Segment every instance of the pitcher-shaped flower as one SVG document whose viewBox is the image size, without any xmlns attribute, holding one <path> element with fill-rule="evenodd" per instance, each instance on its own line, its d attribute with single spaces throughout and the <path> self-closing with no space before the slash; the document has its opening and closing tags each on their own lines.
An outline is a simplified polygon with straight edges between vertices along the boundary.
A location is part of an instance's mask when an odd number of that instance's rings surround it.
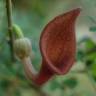
<svg viewBox="0 0 96 96">
<path fill-rule="evenodd" d="M 25 71 L 28 78 L 34 82 L 35 84 L 40 85 L 44 84 L 46 82 L 53 76 L 56 74 L 59 75 L 63 75 L 67 73 L 70 69 L 73 64 L 74 64 L 76 52 L 76 46 L 75 29 L 75 23 L 76 19 L 80 12 L 80 8 L 78 8 L 64 14 L 58 16 L 50 22 L 47 24 L 42 33 L 40 39 L 40 49 L 42 57 L 42 63 L 41 67 L 40 72 L 36 72 L 36 71 L 31 63 L 31 61 L 29 57 L 24 58 L 23 57 L 22 62 L 24 65 Z"/>
</svg>

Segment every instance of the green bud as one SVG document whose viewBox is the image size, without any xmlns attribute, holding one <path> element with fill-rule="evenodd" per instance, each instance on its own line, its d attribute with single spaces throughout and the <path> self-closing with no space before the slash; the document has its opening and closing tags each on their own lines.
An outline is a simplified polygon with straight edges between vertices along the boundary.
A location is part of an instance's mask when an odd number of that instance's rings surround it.
<svg viewBox="0 0 96 96">
<path fill-rule="evenodd" d="M 14 49 L 16 56 L 20 59 L 26 58 L 26 57 L 30 56 L 32 52 L 32 48 L 30 40 L 27 38 L 19 38 L 20 39 L 16 39 L 14 42 Z"/>
<path fill-rule="evenodd" d="M 23 33 L 19 26 L 15 24 L 13 24 L 12 30 L 14 33 L 16 37 L 16 38 L 20 38 L 24 37 Z"/>
</svg>

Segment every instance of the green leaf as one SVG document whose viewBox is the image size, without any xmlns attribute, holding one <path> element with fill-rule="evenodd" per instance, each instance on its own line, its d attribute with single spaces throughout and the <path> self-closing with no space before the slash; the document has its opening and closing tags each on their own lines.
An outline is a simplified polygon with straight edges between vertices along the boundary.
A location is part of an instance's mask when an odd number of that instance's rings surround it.
<svg viewBox="0 0 96 96">
<path fill-rule="evenodd" d="M 89 16 L 88 17 L 92 22 L 92 23 L 96 24 L 96 21 L 93 17 Z"/>
<path fill-rule="evenodd" d="M 5 90 L 11 85 L 11 82 L 8 80 L 2 80 L 0 83 L 0 85 L 4 91 Z"/>
<path fill-rule="evenodd" d="M 21 96 L 20 89 L 21 88 L 18 88 L 14 90 L 14 96 Z"/>
<path fill-rule="evenodd" d="M 89 30 L 92 32 L 96 32 L 96 26 L 92 26 L 92 28 L 91 26 Z"/>
<path fill-rule="evenodd" d="M 60 86 L 59 81 L 58 83 L 55 79 L 51 84 L 51 85 L 50 89 L 54 91 L 55 90 L 58 88 L 60 88 Z"/>
<path fill-rule="evenodd" d="M 81 57 L 84 57 L 84 52 L 82 50 L 78 50 L 76 58 L 76 60 L 82 60 L 83 58 Z"/>
<path fill-rule="evenodd" d="M 94 61 L 96 58 L 96 53 L 94 52 L 95 53 L 91 53 L 87 55 L 85 59 L 87 60 Z"/>
<path fill-rule="evenodd" d="M 96 58 L 94 62 L 95 63 L 93 63 L 91 68 L 91 72 L 94 78 L 95 76 L 96 78 Z"/>
<path fill-rule="evenodd" d="M 68 79 L 63 82 L 65 86 L 69 87 L 70 88 L 75 88 L 78 83 L 76 78 L 72 77 Z"/>
<path fill-rule="evenodd" d="M 85 43 L 86 48 L 87 50 L 90 49 L 94 48 L 96 45 L 91 39 L 88 39 Z"/>
</svg>

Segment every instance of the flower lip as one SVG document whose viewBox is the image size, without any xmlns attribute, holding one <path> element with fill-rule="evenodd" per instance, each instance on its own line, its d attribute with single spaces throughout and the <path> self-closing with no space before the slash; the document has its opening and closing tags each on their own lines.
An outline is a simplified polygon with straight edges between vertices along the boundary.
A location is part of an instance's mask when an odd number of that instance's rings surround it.
<svg viewBox="0 0 96 96">
<path fill-rule="evenodd" d="M 74 10 L 70 12 L 73 12 L 73 15 L 74 13 L 76 17 L 79 15 L 82 9 L 83 8 L 75 8 L 77 9 L 72 9 Z"/>
<path fill-rule="evenodd" d="M 49 24 L 51 24 L 50 23 L 45 27 L 44 31 L 42 33 L 40 38 L 40 51 L 41 51 L 42 57 L 47 62 L 47 65 L 50 67 L 51 70 L 53 70 L 56 73 L 60 75 L 67 73 L 72 65 L 72 64 L 69 64 L 65 70 L 64 72 L 59 68 L 56 67 L 51 61 L 46 52 L 45 46 L 47 45 L 45 44 L 45 39 L 44 38 L 46 38 L 46 37 L 44 37 L 44 34 L 47 32 L 46 30 L 47 30 L 47 27 L 51 26 Z M 81 10 L 81 8 L 78 8 L 71 11 L 70 12 L 67 12 L 67 14 L 70 14 L 71 13 L 72 16 L 74 16 L 74 18 L 76 18 L 79 14 Z M 74 60 L 69 61 L 72 63 L 74 62 Z M 57 17 L 58 18 L 58 17 Z M 75 20 L 75 19 L 74 19 Z M 52 22 L 51 22 L 52 23 Z M 48 26 L 49 25 L 49 26 Z"/>
<path fill-rule="evenodd" d="M 81 7 L 73 9 L 71 9 L 73 10 L 69 12 L 73 12 L 72 11 L 77 13 L 79 16 L 79 14 L 82 9 Z"/>
</svg>

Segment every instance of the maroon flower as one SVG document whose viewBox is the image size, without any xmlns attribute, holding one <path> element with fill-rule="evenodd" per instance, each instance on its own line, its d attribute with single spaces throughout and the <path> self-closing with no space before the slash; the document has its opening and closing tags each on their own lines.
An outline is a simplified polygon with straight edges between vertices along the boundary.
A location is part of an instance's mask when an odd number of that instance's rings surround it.
<svg viewBox="0 0 96 96">
<path fill-rule="evenodd" d="M 39 74 L 32 73 L 30 69 L 27 68 L 27 66 L 25 66 L 27 77 L 33 80 L 37 85 L 41 85 L 48 81 L 52 76 L 56 74 L 59 75 L 63 75 L 67 73 L 70 69 L 73 64 L 74 64 L 76 51 L 76 46 L 75 29 L 75 21 L 80 12 L 80 8 L 78 8 L 66 13 L 59 16 L 58 16 L 50 22 L 47 25 L 43 31 L 41 35 L 40 42 L 40 47 L 42 58 L 42 64 L 41 69 L 39 73 Z M 27 64 L 28 62 L 23 61 L 23 63 Z M 30 62 L 29 63 L 30 65 Z"/>
</svg>

